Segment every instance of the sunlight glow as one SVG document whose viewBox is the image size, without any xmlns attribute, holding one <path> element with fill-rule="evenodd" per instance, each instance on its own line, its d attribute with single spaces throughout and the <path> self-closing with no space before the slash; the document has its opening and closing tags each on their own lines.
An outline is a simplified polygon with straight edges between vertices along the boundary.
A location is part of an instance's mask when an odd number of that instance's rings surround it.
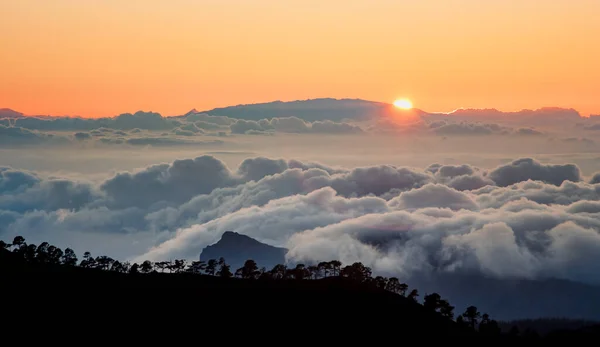
<svg viewBox="0 0 600 347">
<path fill-rule="evenodd" d="M 413 106 L 411 101 L 407 99 L 398 99 L 393 102 L 393 105 L 398 108 L 407 110 L 412 108 Z"/>
</svg>

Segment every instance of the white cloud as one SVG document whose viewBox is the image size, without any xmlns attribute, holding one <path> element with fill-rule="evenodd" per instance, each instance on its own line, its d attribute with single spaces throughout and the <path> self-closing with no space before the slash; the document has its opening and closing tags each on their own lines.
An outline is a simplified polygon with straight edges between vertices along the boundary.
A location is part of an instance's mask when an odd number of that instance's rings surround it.
<svg viewBox="0 0 600 347">
<path fill-rule="evenodd" d="M 493 276 L 557 277 L 597 283 L 600 279 L 592 260 L 600 251 L 600 185 L 585 182 L 578 174 L 578 168 L 567 165 L 549 165 L 525 158 L 488 171 L 469 165 L 432 165 L 424 170 L 386 165 L 351 168 L 334 168 L 315 163 L 264 157 L 249 158 L 234 170 L 210 155 L 155 165 L 133 172 L 123 172 L 98 183 L 47 177 L 31 172 L 6 168 L 0 169 L 0 235 L 4 240 L 20 233 L 32 242 L 50 241 L 62 245 L 76 245 L 80 252 L 88 250 L 121 258 L 150 259 L 181 257 L 195 259 L 203 247 L 216 241 L 224 231 L 233 230 L 275 245 L 289 247 L 289 261 L 317 261 L 337 258 L 344 262 L 362 261 L 379 273 L 408 275 L 417 272 L 437 271 L 448 272 L 477 271 Z M 485 186 L 454 188 L 458 179 L 483 181 Z"/>
</svg>

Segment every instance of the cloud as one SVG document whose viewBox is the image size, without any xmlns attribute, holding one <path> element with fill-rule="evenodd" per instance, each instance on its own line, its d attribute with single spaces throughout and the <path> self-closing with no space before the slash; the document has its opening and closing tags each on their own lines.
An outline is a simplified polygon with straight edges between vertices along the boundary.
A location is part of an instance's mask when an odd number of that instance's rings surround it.
<svg viewBox="0 0 600 347">
<path fill-rule="evenodd" d="M 196 259 L 203 247 L 216 241 L 224 231 L 233 230 L 272 244 L 287 247 L 289 262 L 308 262 L 337 258 L 344 262 L 362 261 L 380 274 L 410 276 L 416 273 L 469 273 L 475 271 L 495 277 L 521 276 L 531 278 L 555 277 L 600 284 L 595 265 L 600 251 L 600 185 L 582 181 L 577 166 L 544 164 L 529 158 L 519 159 L 488 171 L 469 165 L 450 165 L 434 164 L 425 169 L 379 165 L 351 168 L 335 168 L 320 164 L 277 158 L 256 157 L 246 159 L 234 170 L 214 157 L 208 155 L 151 166 L 132 172 L 122 172 L 98 183 L 45 176 L 34 172 L 5 168 L 0 169 L 0 236 L 6 240 L 20 233 L 32 242 L 50 241 L 62 245 L 131 260 L 181 258 Z M 485 182 L 468 187 L 468 182 Z"/>
<path fill-rule="evenodd" d="M 477 209 L 477 205 L 473 199 L 466 194 L 446 186 L 438 184 L 428 184 L 420 188 L 404 192 L 389 202 L 390 206 L 398 209 L 407 210 L 414 210 L 427 207 L 448 208 L 452 210 L 457 210 L 464 209 L 473 210 Z"/>
<path fill-rule="evenodd" d="M 14 126 L 7 127 L 3 125 L 0 125 L 0 147 L 18 147 L 27 146 L 27 147 L 43 145 L 64 145 L 70 143 L 69 139 L 65 137 L 51 134 L 47 134 L 34 131 L 20 127 L 12 127 Z"/>
<path fill-rule="evenodd" d="M 514 133 L 517 135 L 532 136 L 539 136 L 545 134 L 532 128 L 519 128 L 514 131 Z"/>
<path fill-rule="evenodd" d="M 321 121 L 308 122 L 296 117 L 281 117 L 283 118 L 262 119 L 257 121 L 240 119 L 236 120 L 230 127 L 231 132 L 237 134 L 266 134 L 274 132 L 291 133 L 308 133 L 331 134 L 359 134 L 364 132 L 361 127 L 341 122 L 334 122 L 329 120 Z"/>
<path fill-rule="evenodd" d="M 219 146 L 225 143 L 223 140 L 207 140 L 185 139 L 174 137 L 161 137 L 141 136 L 139 137 L 103 137 L 98 139 L 98 143 L 105 145 L 122 145 L 137 146 L 166 147 L 189 146 Z M 193 134 L 189 136 L 195 135 Z"/>
<path fill-rule="evenodd" d="M 211 124 L 223 126 L 229 126 L 237 120 L 235 118 L 231 118 L 224 116 L 212 116 L 205 113 L 195 113 L 187 116 L 186 118 L 188 121 L 195 122 L 196 126 L 200 121 L 200 124 Z"/>
<path fill-rule="evenodd" d="M 567 138 L 561 139 L 562 142 L 571 143 L 581 144 L 588 145 L 594 145 L 595 143 L 594 141 L 586 138 L 582 138 L 570 137 L 571 138 Z"/>
<path fill-rule="evenodd" d="M 506 127 L 502 127 L 496 124 L 489 124 L 467 123 L 465 122 L 457 123 L 436 122 L 429 125 L 432 131 L 438 135 L 493 135 L 491 134 L 504 135 L 509 134 L 510 130 Z"/>
<path fill-rule="evenodd" d="M 600 123 L 596 123 L 598 124 L 593 124 L 585 126 L 584 129 L 587 130 L 596 131 L 600 130 Z"/>
<path fill-rule="evenodd" d="M 166 118 L 157 113 L 139 111 L 133 114 L 129 113 L 122 114 L 116 117 L 92 119 L 69 117 L 43 118 L 35 117 L 24 117 L 16 119 L 15 124 L 16 126 L 34 130 L 51 131 L 82 131 L 91 130 L 104 127 L 105 128 L 124 130 L 129 130 L 137 128 L 151 130 L 164 130 L 171 129 L 181 124 L 180 120 Z"/>
<path fill-rule="evenodd" d="M 176 203 L 180 204 L 199 194 L 207 194 L 216 188 L 235 184 L 237 179 L 223 163 L 211 156 L 204 156 L 193 159 L 175 161 L 171 164 L 154 165 L 136 173 L 121 173 L 101 184 L 99 188 L 107 194 L 109 204 L 124 207 L 131 206 L 148 207 L 158 202 Z"/>
<path fill-rule="evenodd" d="M 564 181 L 568 180 L 576 182 L 581 180 L 581 176 L 579 168 L 575 165 L 571 164 L 561 165 L 544 165 L 530 158 L 513 161 L 511 164 L 501 166 L 493 170 L 489 174 L 489 178 L 496 182 L 499 186 L 506 186 L 529 179 L 536 180 L 556 185 L 560 185 Z"/>
<path fill-rule="evenodd" d="M 58 178 L 42 178 L 38 175 L 31 172 L 15 170 L 11 168 L 0 168 L 0 210 L 22 213 L 27 211 L 36 210 L 76 209 L 95 200 L 97 197 L 91 185 Z"/>
<path fill-rule="evenodd" d="M 514 112 L 505 112 L 495 109 L 459 109 L 449 113 L 428 113 L 422 117 L 428 121 L 478 122 L 493 123 L 512 126 L 517 125 L 528 127 L 536 127 L 555 126 L 559 124 L 568 124 L 573 125 L 585 119 L 574 109 L 567 109 L 552 107 L 545 107 L 534 110 L 530 110 L 526 109 Z"/>
<path fill-rule="evenodd" d="M 178 117 L 164 117 L 157 113 L 140 111 L 133 114 L 127 113 L 112 117 L 93 119 L 70 117 L 18 117 L 11 121 L 2 120 L 4 126 L 12 125 L 31 130 L 47 132 L 66 131 L 80 133 L 88 132 L 95 137 L 109 136 L 107 132 L 100 130 L 110 129 L 122 132 L 112 134 L 124 138 L 142 131 L 163 133 L 165 137 L 224 136 L 231 134 L 260 135 L 287 134 L 343 134 L 347 135 L 370 134 L 375 135 L 440 136 L 444 138 L 495 136 L 522 138 L 543 138 L 551 136 L 578 141 L 574 135 L 582 129 L 593 129 L 595 122 L 582 117 L 575 110 L 555 108 L 544 108 L 536 110 L 524 110 L 517 112 L 502 112 L 494 109 L 472 110 L 459 110 L 449 113 L 429 113 L 415 108 L 400 117 L 397 110 L 388 104 L 358 100 L 317 99 L 285 103 L 279 102 L 251 105 L 243 105 L 207 111 L 211 114 L 194 111 Z M 580 140 L 580 145 L 592 148 L 596 144 L 585 138 Z M 121 144 L 126 141 L 122 140 L 106 141 Z"/>
<path fill-rule="evenodd" d="M 197 128 L 205 130 L 216 130 L 223 131 L 230 130 L 229 126 L 225 125 L 220 125 L 217 123 L 213 123 L 206 121 L 197 121 L 193 123 Z"/>
<path fill-rule="evenodd" d="M 90 133 L 82 132 L 78 132 L 74 134 L 75 139 L 80 140 L 86 140 L 92 138 L 92 135 Z"/>
</svg>

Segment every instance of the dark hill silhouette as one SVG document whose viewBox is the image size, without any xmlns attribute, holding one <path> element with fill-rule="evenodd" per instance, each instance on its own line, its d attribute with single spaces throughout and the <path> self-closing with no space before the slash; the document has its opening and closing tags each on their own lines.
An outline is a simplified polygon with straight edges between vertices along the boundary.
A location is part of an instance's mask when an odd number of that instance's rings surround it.
<svg viewBox="0 0 600 347">
<path fill-rule="evenodd" d="M 4 330 L 11 333 L 3 335 L 3 342 L 12 345 L 25 340 L 31 342 L 37 337 L 72 340 L 77 336 L 83 336 L 83 341 L 101 344 L 102 340 L 146 342 L 178 344 L 181 339 L 212 337 L 220 342 L 263 342 L 287 338 L 299 343 L 389 343 L 390 339 L 416 339 L 420 342 L 447 341 L 454 338 L 508 343 L 514 340 L 538 340 L 542 342 L 573 342 L 598 337 L 598 327 L 549 333 L 550 341 L 531 331 L 502 333 L 497 322 L 471 305 L 455 318 L 454 307 L 437 293 L 425 294 L 421 305 L 417 289 L 410 289 L 396 278 L 372 277 L 370 269 L 359 262 L 345 266 L 335 260 L 308 267 L 298 263 L 293 269 L 279 264 L 269 271 L 259 270 L 254 260 L 247 260 L 234 277 L 226 260 L 195 261 L 190 264 L 181 259 L 153 263 L 148 261 L 138 264 L 123 263 L 105 256 L 94 257 L 87 251 L 79 262 L 74 250 L 64 250 L 44 242 L 38 246 L 27 243 L 18 235 L 10 245 L 0 240 L 0 271 L 3 299 L 0 311 Z"/>
<path fill-rule="evenodd" d="M 3 289 L 2 319 L 13 324 L 20 324 L 38 334 L 50 333 L 97 332 L 102 331 L 101 336 L 129 334 L 154 339 L 159 337 L 154 330 L 173 324 L 171 333 L 189 335 L 193 330 L 208 336 L 208 332 L 227 331 L 231 336 L 216 336 L 218 340 L 234 341 L 238 339 L 255 342 L 271 338 L 271 334 L 288 337 L 298 342 L 348 342 L 385 340 L 398 335 L 420 337 L 478 336 L 476 332 L 441 315 L 408 298 L 348 277 L 329 277 L 318 280 L 286 279 L 240 279 L 181 272 L 176 273 L 138 272 L 144 267 L 135 265 L 128 270 L 102 270 L 106 257 L 92 258 L 85 254 L 80 266 L 66 265 L 69 260 L 52 260 L 57 251 L 45 245 L 41 254 L 26 245 L 22 247 L 12 246 L 12 251 L 0 248 L 0 273 Z M 33 311 L 49 313 L 32 318 Z M 96 265 L 89 267 L 92 260 Z"/>
<path fill-rule="evenodd" d="M 276 265 L 285 263 L 285 256 L 288 250 L 284 248 L 276 247 L 262 243 L 248 236 L 231 231 L 226 231 L 218 242 L 203 249 L 200 255 L 200 260 L 206 261 L 213 259 L 225 258 L 230 265 L 235 269 L 242 267 L 247 259 L 254 259 L 259 265 L 270 269 Z"/>
</svg>

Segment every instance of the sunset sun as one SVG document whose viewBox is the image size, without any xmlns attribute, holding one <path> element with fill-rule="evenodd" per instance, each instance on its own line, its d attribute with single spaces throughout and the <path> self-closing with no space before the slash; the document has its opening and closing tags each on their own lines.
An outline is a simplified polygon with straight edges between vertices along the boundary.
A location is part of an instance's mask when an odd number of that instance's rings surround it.
<svg viewBox="0 0 600 347">
<path fill-rule="evenodd" d="M 413 106 L 411 101 L 407 99 L 398 99 L 393 102 L 393 105 L 398 108 L 407 110 L 412 108 Z"/>
</svg>

